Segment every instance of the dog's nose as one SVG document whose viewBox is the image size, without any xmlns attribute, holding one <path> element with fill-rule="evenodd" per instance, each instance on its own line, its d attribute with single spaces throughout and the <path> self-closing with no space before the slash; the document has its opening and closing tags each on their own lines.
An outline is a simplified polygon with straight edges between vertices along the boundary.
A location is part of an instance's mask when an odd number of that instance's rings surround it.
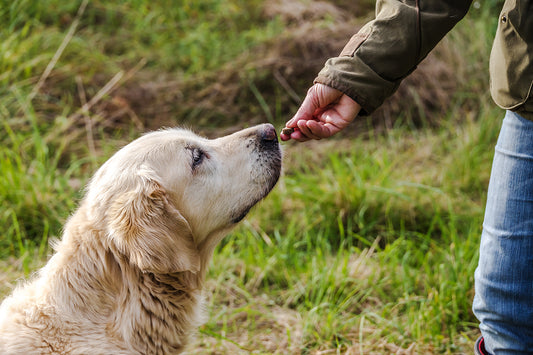
<svg viewBox="0 0 533 355">
<path fill-rule="evenodd" d="M 269 142 L 277 141 L 277 134 L 275 129 L 273 125 L 271 124 L 265 124 L 261 126 L 259 133 L 260 138 L 264 141 Z"/>
</svg>

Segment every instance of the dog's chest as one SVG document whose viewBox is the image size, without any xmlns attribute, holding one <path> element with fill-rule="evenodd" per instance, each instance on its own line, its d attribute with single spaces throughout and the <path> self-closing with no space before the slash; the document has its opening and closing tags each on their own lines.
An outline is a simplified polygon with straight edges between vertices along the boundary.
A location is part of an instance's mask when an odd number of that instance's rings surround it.
<svg viewBox="0 0 533 355">
<path fill-rule="evenodd" d="M 186 345 L 191 331 L 197 328 L 201 320 L 201 304 L 202 300 L 201 291 L 197 288 L 189 288 L 187 280 L 183 280 L 183 275 L 156 275 L 149 273 L 141 274 L 142 280 L 137 283 L 137 287 L 128 290 L 123 301 L 127 310 L 124 314 L 125 318 L 129 314 L 130 319 L 121 319 L 119 323 L 128 323 L 133 325 L 124 340 L 134 345 L 135 349 L 141 353 L 160 354 L 176 354 L 181 352 Z"/>
</svg>

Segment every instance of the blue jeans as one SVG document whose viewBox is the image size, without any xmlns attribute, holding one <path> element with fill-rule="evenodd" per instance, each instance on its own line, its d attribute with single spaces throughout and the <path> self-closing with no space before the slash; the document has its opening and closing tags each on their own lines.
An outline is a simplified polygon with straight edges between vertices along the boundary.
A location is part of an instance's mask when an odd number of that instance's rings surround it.
<svg viewBox="0 0 533 355">
<path fill-rule="evenodd" d="M 492 354 L 533 354 L 533 122 L 525 119 L 517 114 L 508 111 L 503 122 L 496 148 L 488 191 L 486 208 L 481 239 L 479 263 L 475 273 L 475 296 L 473 306 L 474 313 L 480 322 L 480 329 L 484 338 L 487 351 Z"/>
</svg>

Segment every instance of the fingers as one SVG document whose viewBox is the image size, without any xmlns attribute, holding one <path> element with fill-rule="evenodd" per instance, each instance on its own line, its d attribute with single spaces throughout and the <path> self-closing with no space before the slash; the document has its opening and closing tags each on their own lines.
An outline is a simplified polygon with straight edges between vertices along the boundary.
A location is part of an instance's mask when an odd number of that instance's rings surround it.
<svg viewBox="0 0 533 355">
<path fill-rule="evenodd" d="M 322 84 L 317 83 L 310 88 L 300 107 L 293 118 L 287 122 L 286 126 L 292 128 L 297 128 L 297 122 L 301 120 L 316 120 L 316 115 L 325 109 L 329 105 L 335 103 L 343 94 L 343 93 L 335 89 Z"/>
<path fill-rule="evenodd" d="M 295 130 L 291 135 L 286 137 L 284 140 L 293 139 L 302 142 L 311 139 L 319 140 L 324 138 L 328 138 L 346 128 L 353 120 L 359 111 L 340 109 L 337 104 L 314 116 L 314 120 L 300 120 L 296 122 L 297 126 Z M 340 113 L 339 110 L 348 112 Z M 346 116 L 342 114 L 347 114 Z"/>
<path fill-rule="evenodd" d="M 329 131 L 322 122 L 312 121 L 298 121 L 298 127 L 301 133 L 306 139 L 306 140 L 311 139 L 320 140 L 320 139 L 329 137 L 331 135 Z"/>
<path fill-rule="evenodd" d="M 294 134 L 294 131 L 291 135 L 287 135 L 283 133 L 280 133 L 280 139 L 283 141 L 287 141 L 291 139 L 292 138 L 292 134 Z"/>
<path fill-rule="evenodd" d="M 322 123 L 322 122 L 310 120 L 308 121 L 302 120 L 297 122 L 298 126 L 295 128 L 294 132 L 289 135 L 284 134 L 280 134 L 281 141 L 286 141 L 292 139 L 301 142 L 307 141 L 311 139 L 318 140 L 329 137 L 333 134 L 333 130 L 331 129 L 331 125 Z"/>
<path fill-rule="evenodd" d="M 303 134 L 299 127 L 296 127 L 292 133 L 290 134 L 280 133 L 280 137 L 282 141 L 287 141 L 292 139 L 301 142 L 302 142 L 312 139 L 307 137 L 307 136 Z M 298 121 L 301 122 L 306 122 L 304 121 Z"/>
<path fill-rule="evenodd" d="M 302 142 L 311 139 L 320 139 L 330 137 L 348 126 L 358 114 L 362 107 L 349 97 L 341 92 L 337 90 L 322 84 L 315 84 L 309 89 L 306 97 L 294 117 L 286 123 L 286 127 L 295 129 L 294 133 L 280 135 L 282 141 L 286 141 L 292 139 Z"/>
<path fill-rule="evenodd" d="M 305 137 L 300 130 L 295 130 L 287 140 L 290 139 L 296 140 L 296 141 L 300 142 L 304 142 L 310 140 L 310 138 Z M 283 141 L 283 138 L 282 139 Z"/>
<path fill-rule="evenodd" d="M 305 98 L 302 104 L 296 113 L 293 118 L 286 123 L 286 127 L 295 128 L 299 125 L 296 124 L 301 120 L 309 120 L 313 119 L 313 115 L 318 107 L 316 101 L 312 95 L 308 94 Z"/>
</svg>

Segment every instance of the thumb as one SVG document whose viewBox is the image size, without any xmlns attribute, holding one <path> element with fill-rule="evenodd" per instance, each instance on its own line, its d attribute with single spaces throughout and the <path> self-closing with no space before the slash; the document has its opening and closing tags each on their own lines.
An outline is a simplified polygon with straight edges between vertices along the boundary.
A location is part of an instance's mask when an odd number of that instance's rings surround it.
<svg viewBox="0 0 533 355">
<path fill-rule="evenodd" d="M 297 122 L 301 120 L 312 120 L 315 112 L 318 107 L 318 100 L 314 97 L 316 93 L 310 90 L 304 99 L 304 100 L 294 116 L 286 124 L 287 127 L 293 128 L 297 128 Z"/>
</svg>

